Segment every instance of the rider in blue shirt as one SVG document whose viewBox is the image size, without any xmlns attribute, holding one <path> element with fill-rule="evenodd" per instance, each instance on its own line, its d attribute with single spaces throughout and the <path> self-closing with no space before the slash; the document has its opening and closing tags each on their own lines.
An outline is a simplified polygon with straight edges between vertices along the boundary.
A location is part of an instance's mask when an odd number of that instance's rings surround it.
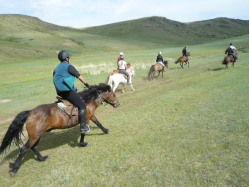
<svg viewBox="0 0 249 187">
<path fill-rule="evenodd" d="M 81 132 L 84 133 L 91 131 L 89 127 L 86 123 L 86 105 L 84 102 L 76 92 L 77 89 L 75 89 L 74 84 L 76 78 L 80 80 L 86 87 L 89 87 L 89 85 L 84 77 L 79 74 L 79 73 L 74 66 L 69 63 L 70 55 L 68 51 L 64 50 L 60 51 L 58 55 L 58 59 L 60 60 L 60 64 L 56 67 L 53 73 L 53 79 L 57 94 L 63 98 L 64 99 L 68 101 L 78 108 L 79 114 L 79 120 Z"/>
</svg>

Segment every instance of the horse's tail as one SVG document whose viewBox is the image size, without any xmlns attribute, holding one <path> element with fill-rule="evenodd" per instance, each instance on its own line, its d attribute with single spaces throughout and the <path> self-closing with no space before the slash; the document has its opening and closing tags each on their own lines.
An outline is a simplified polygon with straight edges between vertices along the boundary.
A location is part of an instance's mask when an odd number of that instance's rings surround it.
<svg viewBox="0 0 249 187">
<path fill-rule="evenodd" d="M 149 71 L 148 75 L 148 79 L 149 79 L 152 73 L 155 69 L 154 65 L 152 65 Z"/>
<path fill-rule="evenodd" d="M 228 60 L 227 57 L 224 57 L 223 61 L 222 62 L 223 66 L 224 65 L 228 64 Z"/>
<path fill-rule="evenodd" d="M 181 57 L 177 59 L 174 63 L 176 64 L 180 62 Z"/>
<path fill-rule="evenodd" d="M 0 156 L 3 153 L 6 148 L 10 146 L 13 140 L 14 140 L 15 144 L 19 147 L 19 145 L 22 141 L 21 140 L 21 136 L 23 128 L 24 125 L 28 117 L 30 111 L 23 111 L 18 114 L 12 122 L 7 131 L 7 132 L 4 137 L 2 141 L 2 143 L 0 147 Z"/>
</svg>

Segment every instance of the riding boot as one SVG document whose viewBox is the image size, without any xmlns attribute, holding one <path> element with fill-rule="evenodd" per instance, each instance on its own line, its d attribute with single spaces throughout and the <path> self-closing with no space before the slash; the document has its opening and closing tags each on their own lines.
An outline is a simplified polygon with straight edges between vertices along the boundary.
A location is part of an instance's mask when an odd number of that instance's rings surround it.
<svg viewBox="0 0 249 187">
<path fill-rule="evenodd" d="M 131 83 L 130 81 L 130 77 L 128 75 L 127 80 L 127 85 L 130 85 Z"/>
<path fill-rule="evenodd" d="M 86 124 L 86 110 L 85 109 L 81 109 L 80 111 L 79 109 L 79 120 L 81 133 L 85 133 L 90 131 L 90 127 Z"/>
</svg>

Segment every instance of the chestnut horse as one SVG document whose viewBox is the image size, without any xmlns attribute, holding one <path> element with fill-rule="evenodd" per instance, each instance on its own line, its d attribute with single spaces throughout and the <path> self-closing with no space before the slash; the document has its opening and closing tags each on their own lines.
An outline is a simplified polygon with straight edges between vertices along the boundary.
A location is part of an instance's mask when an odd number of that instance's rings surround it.
<svg viewBox="0 0 249 187">
<path fill-rule="evenodd" d="M 226 69 L 228 69 L 228 64 L 231 63 L 232 63 L 232 67 L 234 68 L 234 64 L 236 61 L 236 59 L 231 55 L 229 55 L 223 58 L 225 59 L 222 61 L 223 66 L 224 65 L 226 65 Z"/>
<path fill-rule="evenodd" d="M 150 71 L 149 69 L 148 80 L 153 80 L 151 79 L 155 78 L 155 73 L 158 72 L 157 78 L 159 76 L 162 71 L 162 79 L 163 77 L 163 73 L 165 69 L 166 66 L 168 68 L 168 61 L 164 61 L 163 63 L 165 66 L 161 65 L 163 64 L 158 63 L 155 64 L 151 66 Z"/>
<path fill-rule="evenodd" d="M 20 112 L 15 118 L 9 127 L 8 131 L 3 139 L 0 149 L 0 154 L 2 154 L 6 148 L 10 146 L 13 140 L 18 147 L 22 143 L 21 138 L 22 130 L 25 123 L 29 138 L 25 145 L 21 148 L 18 156 L 14 163 L 10 163 L 10 174 L 13 175 L 19 170 L 22 161 L 27 151 L 31 148 L 37 157 L 39 161 L 45 161 L 49 156 L 42 156 L 39 151 L 37 147 L 41 138 L 43 134 L 54 129 L 64 129 L 73 127 L 78 125 L 78 115 L 71 117 L 67 114 L 63 112 L 61 108 L 58 107 L 58 103 L 51 104 L 46 104 L 40 105 L 33 109 L 32 110 Z M 115 93 L 111 91 L 111 87 L 108 85 L 103 83 L 101 84 L 92 86 L 88 89 L 84 91 L 78 93 L 87 105 L 86 118 L 87 125 L 91 119 L 104 133 L 108 134 L 109 130 L 103 127 L 101 123 L 97 119 L 94 113 L 98 106 L 105 102 L 111 105 L 115 108 L 120 105 Z M 81 133 L 80 146 L 85 147 L 88 143 L 84 141 L 85 133 Z"/>
<path fill-rule="evenodd" d="M 181 56 L 176 62 L 175 60 L 175 64 L 180 63 L 180 65 L 183 69 L 184 68 L 183 65 L 187 65 L 187 63 L 189 68 L 189 60 L 190 52 L 188 52 L 187 54 L 187 58 L 186 56 Z"/>
</svg>

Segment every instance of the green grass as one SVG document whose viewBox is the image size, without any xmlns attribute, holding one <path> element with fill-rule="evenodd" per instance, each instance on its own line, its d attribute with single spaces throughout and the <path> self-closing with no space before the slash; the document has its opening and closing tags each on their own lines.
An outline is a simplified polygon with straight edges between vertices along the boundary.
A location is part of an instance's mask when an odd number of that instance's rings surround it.
<svg viewBox="0 0 249 187">
<path fill-rule="evenodd" d="M 43 155 L 49 155 L 49 159 L 43 163 L 38 162 L 31 151 L 27 154 L 21 167 L 14 179 L 10 177 L 8 171 L 8 163 L 13 162 L 19 151 L 13 144 L 6 154 L 0 156 L 0 176 L 1 186 L 164 186 L 249 186 L 248 152 L 249 137 L 248 126 L 249 101 L 248 94 L 248 79 L 249 37 L 246 35 L 235 38 L 189 46 L 192 55 L 191 59 L 190 68 L 181 69 L 179 65 L 172 62 L 181 55 L 182 44 L 177 47 L 148 49 L 141 47 L 137 43 L 137 49 L 125 51 L 127 62 L 131 62 L 136 71 L 136 76 L 133 81 L 136 91 L 132 92 L 128 85 L 126 89 L 127 93 L 123 94 L 118 90 L 117 95 L 121 104 L 119 108 L 115 109 L 108 105 L 99 107 L 96 112 L 96 116 L 105 127 L 111 130 L 110 134 L 106 135 L 91 122 L 90 126 L 94 129 L 85 137 L 90 146 L 83 148 L 78 147 L 79 137 L 79 127 L 65 130 L 56 130 L 44 135 L 40 142 L 39 149 Z M 58 63 L 56 54 L 49 57 L 35 58 L 25 58 L 17 61 L 9 60 L 0 64 L 1 83 L 0 94 L 0 100 L 11 99 L 12 101 L 5 103 L 0 103 L 0 121 L 11 118 L 21 111 L 35 107 L 40 104 L 52 102 L 55 100 L 55 92 L 52 81 L 52 71 Z M 82 53 L 73 47 L 71 63 L 76 66 L 87 79 L 90 84 L 105 82 L 109 71 L 115 68 L 118 51 L 109 52 L 111 48 L 104 48 L 103 46 L 113 45 L 113 49 L 119 50 L 119 44 L 113 40 L 109 42 L 101 37 L 93 39 L 90 34 L 85 44 L 93 46 L 86 53 Z M 163 52 L 163 57 L 173 60 L 169 62 L 169 69 L 166 70 L 164 78 L 160 77 L 152 81 L 146 80 L 149 67 L 154 63 L 156 55 L 159 50 Z M 224 56 L 224 50 L 230 41 L 236 41 L 236 46 L 239 50 L 239 59 L 234 68 L 225 69 L 221 62 Z M 0 139 L 1 141 L 9 125 L 9 121 L 0 125 Z M 103 50 L 95 51 L 93 42 L 99 44 Z M 79 35 L 70 36 L 78 42 Z M 81 84 L 77 81 L 77 87 L 81 89 Z M 26 130 L 24 139 L 27 140 Z"/>
</svg>

